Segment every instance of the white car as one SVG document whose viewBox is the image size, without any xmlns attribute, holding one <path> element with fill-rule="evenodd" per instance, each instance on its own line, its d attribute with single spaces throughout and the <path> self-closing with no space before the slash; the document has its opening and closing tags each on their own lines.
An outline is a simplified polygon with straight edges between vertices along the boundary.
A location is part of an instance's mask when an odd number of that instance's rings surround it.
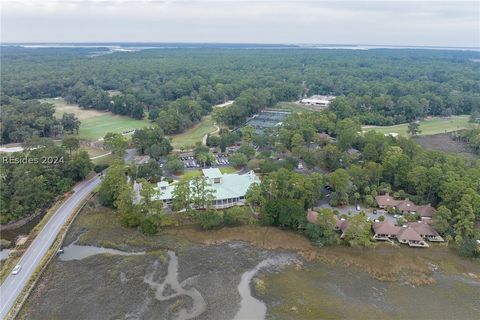
<svg viewBox="0 0 480 320">
<path fill-rule="evenodd" d="M 21 265 L 16 265 L 12 271 L 12 275 L 17 275 L 20 271 L 22 267 Z"/>
</svg>

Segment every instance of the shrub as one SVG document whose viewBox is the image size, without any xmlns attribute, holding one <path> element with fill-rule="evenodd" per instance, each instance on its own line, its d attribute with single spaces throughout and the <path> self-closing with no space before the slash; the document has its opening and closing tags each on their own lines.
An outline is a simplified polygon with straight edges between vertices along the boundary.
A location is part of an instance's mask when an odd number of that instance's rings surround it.
<svg viewBox="0 0 480 320">
<path fill-rule="evenodd" d="M 420 220 L 420 218 L 418 214 L 410 213 L 406 213 L 408 214 L 404 214 L 404 219 L 409 222 L 414 222 Z"/>
<path fill-rule="evenodd" d="M 158 229 L 154 221 L 150 217 L 146 217 L 141 221 L 140 226 L 142 233 L 149 235 L 155 235 L 158 231 Z"/>
<path fill-rule="evenodd" d="M 198 217 L 200 225 L 202 229 L 207 230 L 221 227 L 223 223 L 223 220 L 221 212 L 211 209 L 203 211 L 198 211 Z"/>
<path fill-rule="evenodd" d="M 323 226 L 315 224 L 309 223 L 306 227 L 305 232 L 304 230 L 305 235 L 309 238 L 312 243 L 313 244 L 317 246 L 322 246 L 329 245 L 335 242 L 335 233 L 330 231 L 326 232 L 328 230 L 325 230 Z"/>
<path fill-rule="evenodd" d="M 108 168 L 110 166 L 107 164 L 98 164 L 94 166 L 94 171 L 97 173 L 99 173 Z"/>
<path fill-rule="evenodd" d="M 402 225 L 406 224 L 407 221 L 402 217 L 401 217 L 397 219 L 397 223 L 395 223 L 399 226 L 403 226 Z"/>
<path fill-rule="evenodd" d="M 385 218 L 383 215 L 381 215 L 378 220 L 382 222 L 386 219 Z"/>
<path fill-rule="evenodd" d="M 223 221 L 226 226 L 236 226 L 248 224 L 250 221 L 250 210 L 246 207 L 234 207 L 224 211 L 223 216 Z"/>
<path fill-rule="evenodd" d="M 460 255 L 467 257 L 476 258 L 480 257 L 480 250 L 477 244 L 475 239 L 471 238 L 467 238 L 460 241 L 459 246 L 458 245 Z"/>
<path fill-rule="evenodd" d="M 126 227 L 136 227 L 140 225 L 141 224 L 141 220 L 139 215 L 138 212 L 134 211 L 130 211 L 121 214 L 121 224 Z"/>
<path fill-rule="evenodd" d="M 231 164 L 232 165 L 236 167 L 242 167 L 246 165 L 248 161 L 247 157 L 245 154 L 238 152 L 235 153 L 229 157 L 229 161 Z"/>
</svg>

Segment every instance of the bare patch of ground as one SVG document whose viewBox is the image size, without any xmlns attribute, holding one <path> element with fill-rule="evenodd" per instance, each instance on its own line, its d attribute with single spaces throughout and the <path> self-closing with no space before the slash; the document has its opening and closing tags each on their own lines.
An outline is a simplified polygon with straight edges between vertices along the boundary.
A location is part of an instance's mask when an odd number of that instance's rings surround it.
<svg viewBox="0 0 480 320">
<path fill-rule="evenodd" d="M 466 156 L 466 157 L 479 158 L 479 156 L 472 153 L 470 151 L 464 142 L 453 140 L 449 133 L 444 133 L 440 134 L 437 134 L 425 136 L 419 136 L 412 138 L 424 148 L 449 153 Z"/>
</svg>

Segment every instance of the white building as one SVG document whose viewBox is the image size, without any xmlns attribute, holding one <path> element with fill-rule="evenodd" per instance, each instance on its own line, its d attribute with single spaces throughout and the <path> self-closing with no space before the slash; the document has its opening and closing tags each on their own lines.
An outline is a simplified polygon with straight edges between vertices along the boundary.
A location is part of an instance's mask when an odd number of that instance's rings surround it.
<svg viewBox="0 0 480 320">
<path fill-rule="evenodd" d="M 303 99 L 299 102 L 305 105 L 321 107 L 325 108 L 329 106 L 330 102 L 335 99 L 335 96 L 327 95 L 314 95 L 310 97 Z"/>
<path fill-rule="evenodd" d="M 255 183 L 260 184 L 260 180 L 252 170 L 244 175 L 240 175 L 236 173 L 232 174 L 222 174 L 218 168 L 202 169 L 203 174 L 207 179 L 208 183 L 213 192 L 214 197 L 213 206 L 218 209 L 226 208 L 244 204 L 245 200 L 245 195 L 250 186 Z M 156 198 L 162 200 L 167 204 L 171 204 L 173 199 L 173 192 L 175 188 L 175 183 L 169 184 L 165 181 L 161 181 L 156 185 L 161 194 Z"/>
</svg>

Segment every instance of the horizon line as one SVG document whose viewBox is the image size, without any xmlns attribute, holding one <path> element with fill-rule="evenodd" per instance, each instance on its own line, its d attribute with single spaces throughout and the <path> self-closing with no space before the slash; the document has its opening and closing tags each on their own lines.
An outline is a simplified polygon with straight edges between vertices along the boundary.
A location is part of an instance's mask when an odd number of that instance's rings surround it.
<svg viewBox="0 0 480 320">
<path fill-rule="evenodd" d="M 108 44 L 112 45 L 115 44 L 220 44 L 229 45 L 227 44 L 236 45 L 264 45 L 273 46 L 277 45 L 286 46 L 372 46 L 395 47 L 415 47 L 422 48 L 426 47 L 433 48 L 463 48 L 480 49 L 480 44 L 477 46 L 464 46 L 442 45 L 427 45 L 429 44 L 421 45 L 397 44 L 377 44 L 355 43 L 315 43 L 313 42 L 309 43 L 305 42 L 279 43 L 248 42 L 212 42 L 190 41 L 67 41 L 26 41 L 4 42 L 0 40 L 0 45 L 25 45 L 56 44 L 70 44 L 74 45 L 87 44 L 93 44 L 97 45 Z"/>
</svg>

